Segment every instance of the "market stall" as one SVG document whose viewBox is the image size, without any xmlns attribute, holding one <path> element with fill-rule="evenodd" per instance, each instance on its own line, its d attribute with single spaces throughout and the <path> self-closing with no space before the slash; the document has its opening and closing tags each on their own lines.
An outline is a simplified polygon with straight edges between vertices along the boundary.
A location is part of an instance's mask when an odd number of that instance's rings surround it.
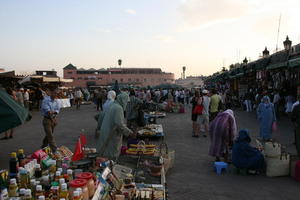
<svg viewBox="0 0 300 200">
<path fill-rule="evenodd" d="M 136 155 L 122 154 L 115 162 L 98 156 L 96 149 L 92 148 L 77 146 L 74 154 L 65 146 L 60 147 L 54 155 L 49 148 L 40 149 L 29 155 L 25 155 L 23 149 L 11 153 L 11 158 L 9 162 L 9 170 L 2 170 L 0 178 L 1 199 L 15 198 L 44 200 L 49 199 L 54 200 L 58 199 L 95 200 L 119 200 L 128 199 L 132 200 L 137 199 L 158 200 L 162 200 L 166 199 L 166 182 L 164 166 L 164 158 L 161 150 L 157 151 L 158 146 L 150 144 L 153 154 L 146 154 L 148 146 L 140 142 L 138 145 L 130 145 L 131 148 L 136 147 L 137 151 Z M 86 144 L 86 141 L 80 137 L 78 144 Z M 79 147 L 80 151 L 77 151 Z"/>
</svg>

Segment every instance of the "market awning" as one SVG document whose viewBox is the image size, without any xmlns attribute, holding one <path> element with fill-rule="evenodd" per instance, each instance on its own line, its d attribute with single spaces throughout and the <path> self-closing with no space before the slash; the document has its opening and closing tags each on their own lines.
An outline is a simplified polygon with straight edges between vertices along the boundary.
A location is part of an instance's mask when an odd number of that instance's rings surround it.
<svg viewBox="0 0 300 200">
<path fill-rule="evenodd" d="M 269 70 L 279 69 L 280 68 L 287 67 L 287 62 L 282 62 L 280 63 L 279 63 L 268 65 L 266 69 Z"/>
<path fill-rule="evenodd" d="M 28 118 L 30 116 L 27 109 L 20 105 L 5 92 L 4 90 L 0 89 L 0 133 L 4 132 L 5 131 L 18 126 L 25 122 Z"/>
<path fill-rule="evenodd" d="M 288 61 L 289 65 L 289 67 L 293 67 L 291 68 L 296 67 L 300 67 L 300 58 L 296 58 Z"/>
</svg>

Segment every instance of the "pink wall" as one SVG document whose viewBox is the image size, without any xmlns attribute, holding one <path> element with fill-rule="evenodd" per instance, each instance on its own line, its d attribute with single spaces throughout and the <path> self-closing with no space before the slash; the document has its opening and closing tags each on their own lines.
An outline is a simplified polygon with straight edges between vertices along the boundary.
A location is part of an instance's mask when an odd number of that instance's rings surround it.
<svg viewBox="0 0 300 200">
<path fill-rule="evenodd" d="M 73 78 L 73 83 L 67 83 L 66 86 L 81 87 L 87 87 L 87 82 L 90 81 L 95 81 L 97 86 L 98 85 L 107 85 L 113 83 L 116 79 L 120 83 L 137 85 L 138 86 L 144 87 L 149 86 L 147 85 L 153 86 L 161 84 L 170 83 L 172 84 L 175 83 L 175 77 L 173 73 L 150 74 L 78 74 L 77 75 L 76 70 L 64 69 L 63 73 L 63 77 L 68 79 Z M 89 78 L 86 81 L 85 78 Z M 94 80 L 91 79 L 96 79 Z"/>
</svg>

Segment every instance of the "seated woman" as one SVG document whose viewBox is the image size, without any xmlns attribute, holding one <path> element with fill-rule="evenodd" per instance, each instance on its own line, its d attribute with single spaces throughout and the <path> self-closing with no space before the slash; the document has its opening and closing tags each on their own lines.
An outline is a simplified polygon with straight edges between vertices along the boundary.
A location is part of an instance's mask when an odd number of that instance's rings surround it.
<svg viewBox="0 0 300 200">
<path fill-rule="evenodd" d="M 247 130 L 240 130 L 238 138 L 235 142 L 233 146 L 232 155 L 232 163 L 238 168 L 240 168 L 250 170 L 254 170 L 258 172 L 262 172 L 264 169 L 264 158 L 262 154 L 259 150 L 255 148 L 250 145 L 251 139 L 249 135 L 249 131 Z"/>
</svg>

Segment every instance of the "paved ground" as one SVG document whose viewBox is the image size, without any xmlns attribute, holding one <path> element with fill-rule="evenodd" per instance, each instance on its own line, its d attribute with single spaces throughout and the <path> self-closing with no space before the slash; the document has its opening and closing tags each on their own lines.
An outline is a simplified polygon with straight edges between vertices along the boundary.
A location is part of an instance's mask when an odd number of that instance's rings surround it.
<svg viewBox="0 0 300 200">
<path fill-rule="evenodd" d="M 191 128 L 190 113 L 185 114 L 169 114 L 165 119 L 159 120 L 159 123 L 163 123 L 165 128 L 166 138 L 169 147 L 176 150 L 176 159 L 174 168 L 171 170 L 167 177 L 169 192 L 169 196 L 171 200 L 183 199 L 212 200 L 242 199 L 245 200 L 252 199 L 293 200 L 299 199 L 300 193 L 300 184 L 289 177 L 274 178 L 270 178 L 263 176 L 245 176 L 237 175 L 232 172 L 218 176 L 213 170 L 212 163 L 214 159 L 208 156 L 209 138 L 191 138 Z M 77 111 L 72 108 L 63 110 L 59 116 L 59 124 L 56 130 L 55 135 L 58 145 L 65 145 L 73 150 L 75 145 L 76 139 L 83 128 L 87 134 L 89 143 L 93 146 L 95 142 L 93 136 L 95 126 L 95 122 L 93 118 L 96 112 L 93 106 L 83 106 L 81 110 Z M 6 168 L 8 165 L 9 153 L 23 147 L 26 152 L 31 152 L 40 146 L 44 134 L 41 123 L 41 118 L 39 112 L 34 112 L 32 120 L 24 125 L 16 129 L 15 138 L 11 140 L 4 141 L 0 141 L 0 168 Z M 286 119 L 279 123 L 279 131 L 273 136 L 287 146 L 290 152 L 294 153 L 292 126 Z M 237 111 L 236 114 L 239 128 L 249 128 L 254 138 L 258 135 L 258 129 L 254 113 L 248 113 Z"/>
</svg>

